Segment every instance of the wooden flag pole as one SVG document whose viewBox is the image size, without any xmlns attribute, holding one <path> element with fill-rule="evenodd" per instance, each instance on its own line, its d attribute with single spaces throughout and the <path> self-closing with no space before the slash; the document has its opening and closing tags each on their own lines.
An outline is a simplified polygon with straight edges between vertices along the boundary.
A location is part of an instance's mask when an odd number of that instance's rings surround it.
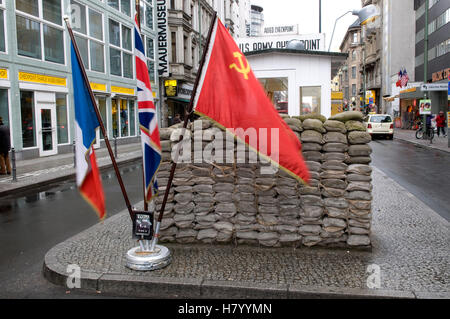
<svg viewBox="0 0 450 319">
<path fill-rule="evenodd" d="M 186 112 L 184 121 L 183 126 L 183 130 L 179 140 L 180 143 L 184 138 L 184 136 L 190 116 L 193 110 L 193 104 L 198 87 L 200 79 L 203 69 L 206 58 L 206 53 L 209 48 L 212 33 L 217 17 L 217 12 L 214 12 L 211 24 L 209 29 L 205 47 L 202 56 L 193 89 L 190 101 Z M 163 217 L 165 208 L 168 198 L 169 193 L 173 180 L 179 154 L 179 150 L 177 150 L 171 169 L 169 179 L 166 188 L 159 216 L 157 222 L 154 238 L 152 242 L 151 251 L 153 251 L 157 243 L 159 235 L 160 227 L 161 222 Z"/>
<path fill-rule="evenodd" d="M 81 68 L 83 77 L 88 89 L 91 101 L 94 107 L 97 118 L 99 122 L 100 128 L 104 137 L 104 140 L 108 150 L 115 172 L 123 195 L 129 214 L 131 219 L 133 219 L 133 213 L 131 205 L 126 191 L 116 162 L 114 156 L 102 119 L 100 114 L 91 88 L 89 82 L 78 48 L 71 28 L 68 19 L 68 17 L 64 17 L 65 22 L 73 45 L 74 47 L 78 62 Z"/>
</svg>

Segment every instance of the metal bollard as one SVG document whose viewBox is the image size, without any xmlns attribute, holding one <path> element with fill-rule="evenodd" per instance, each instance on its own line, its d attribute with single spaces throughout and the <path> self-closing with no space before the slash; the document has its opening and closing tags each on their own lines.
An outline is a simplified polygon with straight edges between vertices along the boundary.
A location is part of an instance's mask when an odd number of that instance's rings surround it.
<svg viewBox="0 0 450 319">
<path fill-rule="evenodd" d="M 11 155 L 12 173 L 12 180 L 13 182 L 17 182 L 17 178 L 16 163 L 15 149 L 13 147 L 11 150 Z"/>
<path fill-rule="evenodd" d="M 73 142 L 73 146 L 74 160 L 74 168 L 76 168 L 76 145 L 74 140 Z"/>
<path fill-rule="evenodd" d="M 117 138 L 118 137 L 114 136 L 114 155 L 116 159 L 117 157 Z"/>
</svg>

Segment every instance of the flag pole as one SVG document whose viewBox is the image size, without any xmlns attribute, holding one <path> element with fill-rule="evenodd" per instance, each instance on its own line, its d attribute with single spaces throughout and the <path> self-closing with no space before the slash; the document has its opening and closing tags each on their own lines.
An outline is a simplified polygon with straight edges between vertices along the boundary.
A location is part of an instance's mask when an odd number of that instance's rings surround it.
<svg viewBox="0 0 450 319">
<path fill-rule="evenodd" d="M 179 140 L 180 143 L 184 138 L 184 136 L 190 116 L 193 110 L 193 104 L 194 100 L 198 87 L 200 79 L 206 58 L 206 53 L 209 48 L 213 28 L 217 18 L 217 12 L 214 12 L 213 16 L 209 30 L 201 61 L 200 62 L 192 93 L 190 101 L 186 112 L 184 121 L 183 126 L 183 130 Z M 177 151 L 172 165 L 168 182 L 166 188 L 158 219 L 157 221 L 155 233 L 150 250 L 153 251 L 157 243 L 159 236 L 160 226 L 164 213 L 165 208 L 168 198 L 169 193 L 173 180 L 179 154 L 179 152 Z"/>
<path fill-rule="evenodd" d="M 148 204 L 146 196 L 145 178 L 144 173 L 144 162 L 142 162 L 142 172 L 143 188 L 144 206 L 144 211 L 148 211 Z M 135 8 L 136 12 L 137 24 L 139 31 L 140 32 L 141 32 L 141 28 L 140 9 L 140 0 L 136 0 Z"/>
<path fill-rule="evenodd" d="M 117 164 L 115 160 L 111 146 L 100 114 L 91 88 L 89 82 L 78 48 L 68 19 L 68 17 L 64 17 L 65 22 L 68 29 L 69 34 L 76 53 L 77 59 L 81 67 L 82 74 L 87 87 L 89 92 L 90 98 L 94 108 L 104 139 L 106 145 L 114 168 L 123 196 L 131 219 L 133 219 L 133 213 L 131 205 L 123 183 Z"/>
</svg>

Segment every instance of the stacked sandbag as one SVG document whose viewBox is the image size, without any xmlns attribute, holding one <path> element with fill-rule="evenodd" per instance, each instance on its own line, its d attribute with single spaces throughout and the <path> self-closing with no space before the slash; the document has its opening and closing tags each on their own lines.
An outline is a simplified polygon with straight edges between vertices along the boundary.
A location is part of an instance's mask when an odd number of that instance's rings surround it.
<svg viewBox="0 0 450 319">
<path fill-rule="evenodd" d="M 347 185 L 346 176 L 346 172 L 347 166 L 344 162 L 348 148 L 345 124 L 338 121 L 328 120 L 324 122 L 325 132 L 323 138 L 324 143 L 323 150 L 323 161 L 320 172 L 320 182 L 319 187 L 324 207 L 324 211 L 320 236 L 321 240 L 319 244 L 327 246 L 341 246 L 347 241 L 347 236 L 345 232 L 347 227 L 348 204 L 345 198 L 345 194 Z"/>
<path fill-rule="evenodd" d="M 196 120 L 186 129 L 184 140 L 179 140 L 183 131 L 180 124 L 160 130 L 163 162 L 158 173 L 159 195 L 155 200 L 156 208 L 159 212 L 168 180 L 172 160 L 178 153 L 178 163 L 169 195 L 161 228 L 161 242 L 193 243 L 197 242 L 214 244 L 229 243 L 275 247 L 285 246 L 294 247 L 302 245 L 309 247 L 320 245 L 329 247 L 340 246 L 370 246 L 371 199 L 371 170 L 369 165 L 371 150 L 367 143 L 371 140 L 365 131 L 360 114 L 349 112 L 327 120 L 323 116 L 311 115 L 296 117 L 283 116 L 284 121 L 298 137 L 302 145 L 302 154 L 309 169 L 311 178 L 307 185 L 281 169 L 269 175 L 264 169 L 269 163 L 262 161 L 253 150 L 224 132 L 218 125 L 206 120 Z"/>
<path fill-rule="evenodd" d="M 338 121 L 344 124 L 347 131 L 348 147 L 346 154 L 345 163 L 349 165 L 345 171 L 346 172 L 347 184 L 345 198 L 348 204 L 348 223 L 347 232 L 348 234 L 347 245 L 361 247 L 370 245 L 371 212 L 372 192 L 371 175 L 372 169 L 368 166 L 371 162 L 371 158 L 372 148 L 367 144 L 371 142 L 371 137 L 363 123 L 363 114 L 359 112 L 344 112 L 329 119 Z"/>
<path fill-rule="evenodd" d="M 372 190 L 371 177 L 372 169 L 370 166 L 363 164 L 352 164 L 346 170 L 349 182 L 346 195 L 349 205 L 348 231 L 349 235 L 347 243 L 350 246 L 370 246 L 370 234 L 372 215 L 371 209 L 372 201 Z"/>
</svg>

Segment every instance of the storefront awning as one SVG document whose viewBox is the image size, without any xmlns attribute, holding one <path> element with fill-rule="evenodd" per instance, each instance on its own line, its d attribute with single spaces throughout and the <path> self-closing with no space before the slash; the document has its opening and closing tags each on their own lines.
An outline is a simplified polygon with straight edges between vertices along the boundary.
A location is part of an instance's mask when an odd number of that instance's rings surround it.
<svg viewBox="0 0 450 319">
<path fill-rule="evenodd" d="M 424 92 L 422 91 L 420 87 L 416 87 L 401 91 L 399 95 L 400 99 L 419 99 L 423 97 L 424 96 Z"/>
<path fill-rule="evenodd" d="M 191 100 L 175 97 L 170 97 L 166 98 L 168 99 L 179 102 L 185 103 L 189 103 L 190 101 Z"/>
<path fill-rule="evenodd" d="M 396 96 L 390 96 L 382 98 L 387 102 L 392 102 L 397 98 L 399 98 L 399 95 L 394 95 Z"/>
</svg>

